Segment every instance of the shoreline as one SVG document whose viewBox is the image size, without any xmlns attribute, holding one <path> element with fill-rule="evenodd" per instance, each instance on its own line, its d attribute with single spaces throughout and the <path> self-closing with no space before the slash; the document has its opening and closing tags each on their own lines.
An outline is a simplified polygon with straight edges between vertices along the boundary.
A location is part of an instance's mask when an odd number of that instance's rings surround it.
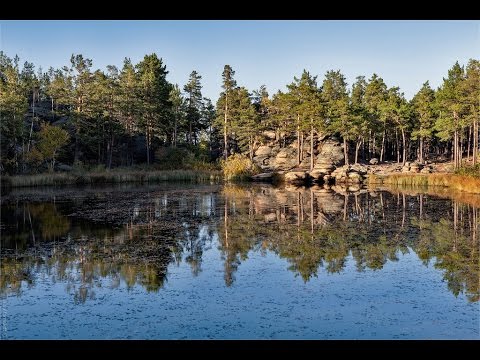
<svg viewBox="0 0 480 360">
<path fill-rule="evenodd" d="M 136 183 L 146 184 L 172 181 L 183 182 L 197 182 L 214 181 L 219 182 L 223 180 L 222 171 L 212 170 L 114 170 L 109 171 L 76 173 L 69 173 L 65 172 L 59 173 L 48 173 L 28 175 L 3 176 L 1 179 L 1 189 L 28 187 L 51 186 L 76 185 L 103 184 Z"/>
</svg>

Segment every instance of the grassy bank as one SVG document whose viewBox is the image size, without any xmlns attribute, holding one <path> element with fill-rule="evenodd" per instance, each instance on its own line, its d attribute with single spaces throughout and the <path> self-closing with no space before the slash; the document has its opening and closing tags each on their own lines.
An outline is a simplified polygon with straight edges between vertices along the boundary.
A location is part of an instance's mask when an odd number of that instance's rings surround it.
<svg viewBox="0 0 480 360">
<path fill-rule="evenodd" d="M 480 178 L 472 176 L 447 173 L 434 173 L 430 174 L 400 174 L 378 175 L 370 175 L 368 179 L 368 184 L 374 184 L 387 185 L 399 187 L 409 187 L 413 188 L 428 187 L 434 186 L 437 187 L 449 188 L 458 191 L 480 194 Z"/>
<path fill-rule="evenodd" d="M 75 173 L 52 173 L 29 175 L 6 176 L 1 178 L 1 184 L 2 188 L 15 187 L 54 186 L 80 184 L 105 184 L 128 183 L 152 183 L 169 181 L 184 182 L 195 182 L 220 181 L 223 177 L 221 171 L 215 170 L 130 170 L 115 169 L 110 171 Z"/>
</svg>

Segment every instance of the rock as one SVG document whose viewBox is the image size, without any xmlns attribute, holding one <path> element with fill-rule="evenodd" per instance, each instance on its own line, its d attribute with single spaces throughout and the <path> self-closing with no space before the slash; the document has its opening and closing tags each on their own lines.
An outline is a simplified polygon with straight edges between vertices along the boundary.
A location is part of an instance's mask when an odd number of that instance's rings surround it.
<svg viewBox="0 0 480 360">
<path fill-rule="evenodd" d="M 265 172 L 267 173 L 262 173 L 252 176 L 252 180 L 255 181 L 271 181 L 273 178 L 275 174 L 274 172 Z"/>
<path fill-rule="evenodd" d="M 264 137 L 271 140 L 275 140 L 276 138 L 276 132 L 274 131 L 264 131 L 263 133 Z"/>
<path fill-rule="evenodd" d="M 324 172 L 316 169 L 313 169 L 313 170 L 309 172 L 309 176 L 312 178 L 316 180 L 322 180 L 325 174 Z"/>
<path fill-rule="evenodd" d="M 300 168 L 310 168 L 310 157 L 308 156 L 306 157 L 305 157 L 299 165 Z"/>
<path fill-rule="evenodd" d="M 285 148 L 283 150 L 282 148 L 276 156 L 277 159 L 286 158 L 292 155 L 293 151 L 292 153 L 291 149 Z M 296 155 L 296 150 L 295 153 Z"/>
<path fill-rule="evenodd" d="M 377 165 L 379 163 L 379 159 L 377 158 L 372 158 L 371 160 L 370 158 L 369 164 L 372 165 Z"/>
<path fill-rule="evenodd" d="M 265 222 L 273 222 L 277 220 L 277 217 L 276 213 L 267 213 L 269 214 L 265 214 L 264 217 Z"/>
<path fill-rule="evenodd" d="M 360 189 L 359 185 L 351 185 L 347 187 L 348 192 L 350 192 L 355 193 L 360 191 Z"/>
<path fill-rule="evenodd" d="M 361 183 L 363 180 L 363 176 L 356 172 L 349 172 L 348 175 L 348 181 L 354 183 Z"/>
<path fill-rule="evenodd" d="M 367 173 L 367 166 L 366 166 L 359 164 L 353 164 L 352 166 L 351 164 L 351 169 L 356 172 L 362 175 L 368 174 Z"/>
<path fill-rule="evenodd" d="M 260 146 L 255 152 L 255 157 L 269 156 L 272 152 L 272 148 L 269 146 L 267 146 L 263 145 L 265 146 Z"/>
<path fill-rule="evenodd" d="M 294 183 L 303 182 L 307 180 L 309 175 L 308 174 L 307 172 L 301 171 L 291 171 L 293 172 L 288 172 L 284 175 L 285 177 L 285 181 L 290 183 Z"/>
<path fill-rule="evenodd" d="M 430 168 L 426 167 L 424 168 L 419 172 L 423 174 L 428 174 L 432 172 Z"/>
<path fill-rule="evenodd" d="M 333 138 L 329 138 L 320 144 L 320 149 L 319 153 L 317 157 L 317 163 L 328 160 L 328 164 L 339 165 L 344 164 L 344 157 L 343 148 L 340 142 Z"/>
</svg>

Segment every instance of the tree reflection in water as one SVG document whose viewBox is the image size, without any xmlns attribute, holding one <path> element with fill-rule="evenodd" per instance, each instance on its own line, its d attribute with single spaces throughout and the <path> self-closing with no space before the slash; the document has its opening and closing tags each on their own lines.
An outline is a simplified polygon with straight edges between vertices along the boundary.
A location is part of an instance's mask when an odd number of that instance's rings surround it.
<svg viewBox="0 0 480 360">
<path fill-rule="evenodd" d="M 64 282 L 77 303 L 95 297 L 95 287 L 102 286 L 101 279 L 108 279 L 109 287 L 116 288 L 123 282 L 130 288 L 138 284 L 148 291 L 158 291 L 167 280 L 168 266 L 188 262 L 194 277 L 201 272 L 204 252 L 213 246 L 218 246 L 224 266 L 225 286 L 231 286 L 235 280 L 235 272 L 251 251 L 272 252 L 288 261 L 290 270 L 306 282 L 317 276 L 320 267 L 331 273 L 342 272 L 350 255 L 354 260 L 358 271 L 379 270 L 389 261 L 399 261 L 399 255 L 413 250 L 426 265 L 434 261 L 435 267 L 442 270 L 449 289 L 456 296 L 464 292 L 471 303 L 479 300 L 479 200 L 471 197 L 459 200 L 441 198 L 432 193 L 401 190 L 381 191 L 357 190 L 353 192 L 338 187 L 278 188 L 264 185 L 246 186 L 227 185 L 198 191 L 158 191 L 113 202 L 109 197 L 98 198 L 84 207 L 80 204 L 46 202 L 40 203 L 11 202 L 2 206 L 1 221 L 2 225 L 0 277 L 0 292 L 2 296 L 9 293 L 21 294 L 22 289 L 35 286 L 36 274 L 42 271 L 56 281 Z M 120 223 L 99 222 L 91 217 L 101 211 L 107 212 L 112 218 L 121 219 Z"/>
</svg>

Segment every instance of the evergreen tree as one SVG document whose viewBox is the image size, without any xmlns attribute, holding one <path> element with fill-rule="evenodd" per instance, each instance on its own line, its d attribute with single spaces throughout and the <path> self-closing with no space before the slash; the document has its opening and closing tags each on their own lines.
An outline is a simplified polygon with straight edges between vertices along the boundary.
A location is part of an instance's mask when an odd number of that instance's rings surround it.
<svg viewBox="0 0 480 360">
<path fill-rule="evenodd" d="M 330 132 L 339 134 L 343 139 L 343 141 L 345 164 L 349 165 L 348 152 L 348 141 L 352 139 L 354 135 L 353 129 L 351 122 L 351 113 L 346 80 L 339 70 L 335 71 L 331 70 L 326 73 L 322 88 L 322 97 L 325 104 L 326 116 L 328 120 L 328 125 Z"/>
<path fill-rule="evenodd" d="M 413 98 L 411 102 L 413 110 L 413 114 L 415 118 L 414 129 L 412 133 L 412 138 L 419 141 L 418 160 L 419 162 L 423 163 L 425 150 L 425 141 L 428 144 L 433 135 L 433 127 L 435 123 L 435 92 L 430 86 L 428 80 Z"/>
<path fill-rule="evenodd" d="M 198 131 L 204 129 L 201 122 L 202 97 L 201 90 L 202 87 L 200 83 L 201 77 L 196 71 L 192 71 L 188 83 L 184 87 L 184 91 L 186 92 L 187 112 L 186 118 L 188 123 L 187 138 L 187 142 L 190 144 L 196 144 L 197 140 L 197 135 Z"/>
<path fill-rule="evenodd" d="M 462 100 L 464 93 L 462 84 L 465 78 L 464 68 L 456 62 L 452 68 L 448 72 L 448 77 L 443 79 L 443 83 L 436 93 L 437 104 L 440 112 L 435 125 L 439 138 L 444 141 L 448 141 L 453 139 L 453 153 L 454 169 L 460 168 L 462 159 L 460 140 L 461 132 L 465 125 L 464 112 L 465 114 L 465 105 Z"/>
<path fill-rule="evenodd" d="M 222 75 L 222 88 L 225 90 L 221 93 L 217 103 L 217 123 L 223 123 L 223 128 L 224 146 L 223 150 L 224 158 L 227 159 L 229 153 L 228 144 L 228 136 L 230 129 L 231 125 L 229 123 L 231 115 L 231 104 L 233 100 L 233 94 L 235 87 L 236 89 L 237 84 L 233 77 L 235 75 L 235 71 L 231 67 L 230 65 L 225 65 Z"/>
<path fill-rule="evenodd" d="M 366 86 L 367 84 L 364 76 L 358 76 L 355 83 L 352 86 L 350 101 L 351 107 L 351 132 L 353 137 L 354 135 L 356 140 L 355 153 L 355 163 L 358 163 L 358 155 L 360 148 L 368 136 L 369 130 L 369 116 L 366 107 L 365 96 Z M 363 161 L 365 161 L 365 155 L 363 151 Z"/>
<path fill-rule="evenodd" d="M 168 123 L 171 113 L 171 104 L 169 100 L 172 85 L 165 79 L 168 72 L 161 58 L 160 60 L 155 53 L 150 55 L 146 55 L 142 61 L 137 65 L 139 85 L 138 92 L 140 100 L 138 107 L 141 112 L 138 125 L 143 131 L 145 136 L 147 164 L 151 163 L 151 150 L 154 137 L 164 137 L 168 130 Z"/>
<path fill-rule="evenodd" d="M 3 52 L 0 52 L 0 143 L 0 148 L 2 155 L 2 168 L 10 172 L 18 172 L 20 159 L 19 155 L 23 153 L 24 149 L 18 146 L 23 143 L 25 134 L 24 116 L 28 108 L 27 98 L 21 82 L 17 56 L 13 63 Z"/>
<path fill-rule="evenodd" d="M 466 77 L 464 83 L 464 91 L 467 115 L 467 123 L 471 129 L 472 137 L 472 160 L 474 167 L 477 163 L 478 154 L 479 148 L 479 130 L 480 108 L 480 61 L 478 60 L 470 59 L 466 68 Z M 470 136 L 469 138 L 469 145 L 470 143 Z M 469 153 L 467 150 L 467 157 Z"/>
<path fill-rule="evenodd" d="M 373 74 L 366 85 L 365 92 L 365 103 L 369 121 L 369 135 L 368 139 L 369 157 L 376 156 L 377 150 L 377 146 L 376 142 L 378 133 L 382 133 L 382 139 L 380 153 L 380 161 L 383 161 L 383 155 L 385 142 L 386 128 L 386 117 L 382 117 L 382 108 L 387 98 L 387 87 L 382 78 L 378 77 L 378 74 Z"/>
</svg>

